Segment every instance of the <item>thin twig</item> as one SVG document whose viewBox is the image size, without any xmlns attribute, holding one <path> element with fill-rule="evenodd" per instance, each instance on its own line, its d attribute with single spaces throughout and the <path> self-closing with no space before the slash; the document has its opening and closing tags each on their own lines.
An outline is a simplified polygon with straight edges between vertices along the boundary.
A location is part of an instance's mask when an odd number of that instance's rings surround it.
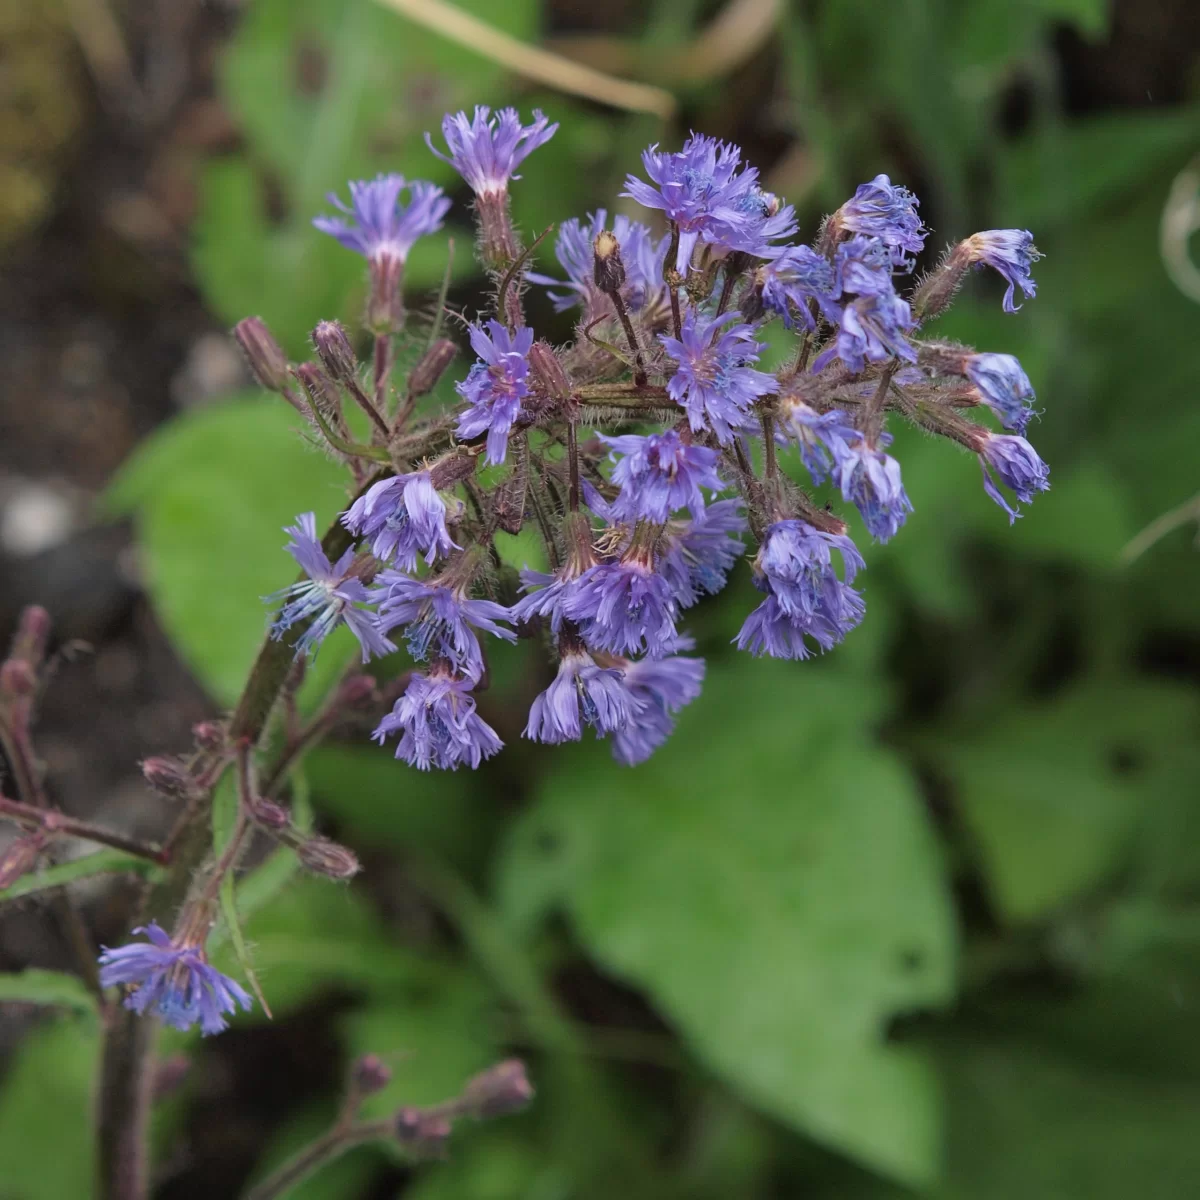
<svg viewBox="0 0 1200 1200">
<path fill-rule="evenodd" d="M 52 835 L 58 834 L 76 837 L 112 847 L 164 866 L 169 859 L 161 850 L 100 826 L 75 819 L 50 808 L 41 808 L 16 801 L 0 794 L 0 816 L 7 816 L 28 828 L 41 829 Z"/>
</svg>

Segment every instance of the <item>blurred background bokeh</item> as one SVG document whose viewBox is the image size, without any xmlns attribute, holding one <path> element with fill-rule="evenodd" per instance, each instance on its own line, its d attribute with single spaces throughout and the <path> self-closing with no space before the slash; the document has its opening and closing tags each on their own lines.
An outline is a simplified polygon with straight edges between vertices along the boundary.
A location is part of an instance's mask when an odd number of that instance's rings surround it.
<svg viewBox="0 0 1200 1200">
<path fill-rule="evenodd" d="M 396 1071 L 380 1107 L 450 1096 L 467 1075 L 511 1051 L 526 1057 L 540 1097 L 525 1115 L 457 1133 L 447 1162 L 411 1167 L 387 1147 L 363 1147 L 295 1192 L 306 1200 L 664 1199 L 1182 1200 L 1200 1194 L 1200 563 L 1185 519 L 1132 559 L 1122 549 L 1200 490 L 1200 290 L 1187 239 L 1200 220 L 1200 6 L 1189 0 L 458 0 L 502 32 L 573 62 L 662 88 L 674 114 L 627 110 L 549 88 L 509 70 L 493 37 L 465 48 L 429 28 L 444 7 L 421 0 L 5 0 L 0 5 L 0 640 L 30 601 L 51 610 L 61 660 L 38 727 L 52 793 L 64 809 L 156 838 L 173 816 L 142 782 L 138 759 L 187 748 L 191 724 L 232 704 L 265 628 L 261 597 L 292 577 L 279 528 L 309 507 L 328 520 L 343 502 L 338 471 L 295 436 L 290 410 L 252 390 L 227 328 L 259 313 L 297 358 L 317 318 L 357 319 L 362 264 L 308 224 L 346 180 L 393 169 L 454 191 L 450 225 L 410 262 L 416 343 L 454 238 L 452 306 L 472 313 L 485 299 L 470 259 L 469 196 L 422 142 L 444 111 L 480 103 L 541 107 L 562 125 L 513 190 L 526 235 L 598 207 L 634 211 L 616 195 L 648 142 L 675 147 L 690 127 L 738 142 L 814 234 L 821 215 L 881 170 L 915 190 L 930 228 L 926 267 L 945 244 L 983 227 L 1029 227 L 1042 251 L 1036 299 L 1006 316 L 996 279 L 975 277 L 937 332 L 1022 359 L 1044 411 L 1029 436 L 1051 467 L 1052 488 L 1013 529 L 985 496 L 971 458 L 902 430 L 895 447 L 916 512 L 893 542 L 865 548 L 867 620 L 836 652 L 810 663 L 751 662 L 728 645 L 754 599 L 746 567 L 690 620 L 710 677 L 667 748 L 635 771 L 615 767 L 602 743 L 535 752 L 518 735 L 547 668 L 537 644 L 500 649 L 483 709 L 510 749 L 475 774 L 422 776 L 349 729 L 307 761 L 302 781 L 321 827 L 356 848 L 367 870 L 350 888 L 282 873 L 249 892 L 247 933 L 275 1021 L 256 1011 L 218 1039 L 169 1042 L 191 1065 L 156 1107 L 157 1198 L 227 1197 L 328 1122 L 347 1061 L 369 1049 Z M 95 1022 L 66 1009 L 0 1004 L 0 1200 L 75 1200 L 90 1195 L 89 1103 L 97 1046 Z M 0 901 L 0 970 L 70 967 L 50 912 L 36 895 Z M 135 891 L 130 879 L 106 875 L 79 887 L 97 941 L 121 938 Z M 532 319 L 560 342 L 572 328 L 536 295 Z M 319 674 L 328 679 L 346 655 L 331 645 Z"/>
</svg>

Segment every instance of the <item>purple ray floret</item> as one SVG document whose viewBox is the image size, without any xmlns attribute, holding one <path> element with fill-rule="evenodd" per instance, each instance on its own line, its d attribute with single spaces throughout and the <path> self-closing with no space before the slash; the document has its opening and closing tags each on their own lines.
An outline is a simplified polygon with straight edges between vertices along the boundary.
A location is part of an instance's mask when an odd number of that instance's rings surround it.
<svg viewBox="0 0 1200 1200">
<path fill-rule="evenodd" d="M 498 752 L 504 743 L 477 713 L 470 679 L 456 677 L 441 663 L 437 663 L 429 674 L 414 673 L 404 694 L 395 704 L 391 713 L 382 719 L 371 736 L 382 744 L 391 734 L 402 733 L 394 756 L 423 771 L 432 768 L 455 770 L 464 763 L 474 769 L 485 759 Z"/>
<path fill-rule="evenodd" d="M 834 269 L 826 259 L 807 246 L 788 246 L 759 269 L 762 286 L 762 300 L 765 307 L 781 316 L 787 328 L 794 328 L 800 323 L 810 330 L 815 330 L 816 322 L 811 311 L 811 302 L 815 302 L 818 310 L 833 324 L 840 320 L 840 308 L 836 301 L 838 291 Z"/>
<path fill-rule="evenodd" d="M 894 293 L 892 257 L 886 244 L 878 238 L 857 234 L 837 247 L 834 269 L 837 292 L 858 295 Z"/>
<path fill-rule="evenodd" d="M 705 672 L 704 659 L 676 655 L 660 659 L 645 659 L 627 663 L 624 668 L 626 685 L 640 707 L 636 717 L 613 734 L 613 756 L 617 761 L 630 766 L 643 762 L 669 737 L 675 726 L 674 714 L 699 696 Z"/>
<path fill-rule="evenodd" d="M 710 448 L 684 441 L 676 431 L 669 430 L 661 434 L 609 436 L 598 435 L 611 451 L 610 459 L 614 464 L 611 480 L 622 489 L 609 509 L 615 519 L 632 523 L 641 517 L 657 523 L 665 523 L 675 511 L 688 507 L 695 516 L 703 512 L 705 503 L 702 487 L 721 492 L 726 485 L 717 472 L 718 452 Z"/>
<path fill-rule="evenodd" d="M 1014 314 L 1020 306 L 1014 304 L 1015 288 L 1020 287 L 1025 298 L 1036 296 L 1036 284 L 1031 275 L 1032 264 L 1043 256 L 1033 243 L 1033 235 L 1029 230 L 1003 229 L 983 231 L 972 235 L 964 244 L 973 263 L 990 266 L 1002 275 L 1008 286 L 1002 303 L 1004 311 Z"/>
<path fill-rule="evenodd" d="M 627 556 L 619 562 L 598 564 L 584 573 L 563 601 L 562 610 L 565 616 L 581 625 L 585 639 L 590 646 L 623 655 L 641 653 L 658 658 L 675 649 L 678 637 L 675 626 L 677 606 L 667 580 L 638 556 Z"/>
<path fill-rule="evenodd" d="M 664 547 L 658 563 L 658 571 L 667 580 L 672 594 L 680 608 L 692 607 L 705 594 L 716 594 L 724 588 L 728 574 L 745 549 L 740 535 L 748 528 L 738 499 L 716 501 L 700 515 L 676 530 L 673 526 L 664 539 Z"/>
<path fill-rule="evenodd" d="M 445 522 L 446 505 L 433 485 L 430 471 L 420 471 L 385 479 L 374 485 L 341 516 L 346 529 L 370 541 L 373 555 L 383 561 L 393 562 L 405 572 L 415 571 L 418 556 L 422 554 L 427 565 L 458 546 L 449 537 Z"/>
<path fill-rule="evenodd" d="M 904 336 L 915 326 L 908 303 L 890 291 L 862 295 L 845 305 L 835 342 L 819 355 L 813 366 L 814 373 L 820 372 L 834 356 L 839 357 L 849 370 L 857 374 L 864 370 L 867 362 L 883 362 L 894 356 L 912 362 L 917 361 L 917 353 Z"/>
<path fill-rule="evenodd" d="M 198 1025 L 205 1036 L 219 1033 L 228 1026 L 223 1014 L 234 1014 L 239 1004 L 245 1012 L 252 1007 L 251 997 L 233 980 L 208 964 L 202 947 L 191 943 L 177 944 L 155 923 L 133 929 L 134 934 L 144 933 L 149 942 L 131 944 L 114 949 L 104 948 L 99 958 L 101 987 L 120 985 L 135 988 L 124 998 L 125 1007 L 141 1015 L 151 1012 L 173 1029 L 186 1030 Z"/>
<path fill-rule="evenodd" d="M 892 440 L 889 434 L 881 433 L 873 444 L 860 437 L 848 446 L 837 465 L 837 481 L 844 499 L 855 504 L 872 536 L 880 542 L 887 542 L 904 523 L 912 507 L 903 485 L 898 461 L 884 452 Z"/>
<path fill-rule="evenodd" d="M 992 410 L 1005 428 L 1020 435 L 1024 434 L 1033 411 L 1032 406 L 1035 396 L 1034 389 L 1019 362 L 1014 356 L 1006 354 L 982 353 L 968 356 L 965 367 L 966 376 L 974 386 L 981 402 Z"/>
<path fill-rule="evenodd" d="M 487 461 L 494 466 L 505 462 L 509 434 L 514 423 L 522 414 L 521 402 L 530 393 L 526 382 L 529 366 L 528 357 L 533 341 L 533 329 L 526 325 L 513 334 L 503 325 L 493 319 L 488 321 L 486 332 L 481 326 L 470 326 L 470 342 L 479 359 L 472 367 L 466 379 L 457 385 L 457 390 L 470 406 L 461 416 L 456 431 L 459 438 L 471 438 L 487 432 Z"/>
<path fill-rule="evenodd" d="M 1021 514 L 1009 504 L 992 479 L 993 470 L 1005 485 L 1012 489 L 1021 503 L 1031 503 L 1035 493 L 1049 490 L 1049 468 L 1029 442 L 1024 437 L 1012 435 L 989 435 L 984 442 L 980 455 L 985 491 L 994 502 L 1007 512 L 1012 525 Z"/>
<path fill-rule="evenodd" d="M 584 725 L 593 727 L 598 737 L 612 733 L 624 727 L 639 712 L 640 704 L 633 696 L 620 669 L 599 666 L 585 649 L 569 649 L 563 654 L 555 681 L 533 701 L 524 737 L 550 744 L 581 740 Z"/>
<path fill-rule="evenodd" d="M 835 218 L 842 228 L 878 238 L 890 248 L 895 265 L 907 265 L 910 256 L 919 254 L 924 247 L 925 231 L 917 211 L 919 202 L 907 188 L 892 184 L 887 174 L 880 174 L 870 182 L 859 185 L 853 197 L 840 208 Z"/>
<path fill-rule="evenodd" d="M 436 156 L 451 164 L 477 196 L 505 193 L 510 179 L 519 178 L 515 171 L 528 155 L 549 140 L 558 129 L 558 123 L 552 123 L 537 108 L 533 112 L 533 123 L 524 127 L 516 110 L 510 107 L 499 110 L 493 116 L 488 106 L 476 106 L 473 117 L 469 119 L 465 111 L 446 115 L 442 122 L 442 132 L 450 154 L 443 154 L 434 147 L 429 133 L 425 135 L 427 145 Z"/>
<path fill-rule="evenodd" d="M 317 229 L 334 237 L 345 247 L 373 261 L 389 258 L 405 261 L 412 246 L 419 238 L 439 230 L 450 205 L 441 188 L 424 181 L 407 182 L 400 174 L 387 174 L 370 181 L 354 181 L 349 184 L 351 202 L 348 206 L 331 193 L 327 199 L 351 220 L 321 216 L 312 221 Z M 410 194 L 407 203 L 401 203 L 401 193 L 407 188 Z"/>
<path fill-rule="evenodd" d="M 395 650 L 395 646 L 387 639 L 375 613 L 360 606 L 373 603 L 375 595 L 361 579 L 347 574 L 355 557 L 354 548 L 348 549 L 335 564 L 328 559 L 316 534 L 315 514 L 308 513 L 298 516 L 296 525 L 284 528 L 293 540 L 285 547 L 309 577 L 265 598 L 269 602 L 283 604 L 272 626 L 271 636 L 278 641 L 297 623 L 308 622 L 307 627 L 294 646 L 297 654 L 314 654 L 327 636 L 343 622 L 359 642 L 363 663 L 373 656 L 381 657 Z"/>
<path fill-rule="evenodd" d="M 846 413 L 838 408 L 821 414 L 798 398 L 790 396 L 780 399 L 777 439 L 785 444 L 790 439 L 798 444 L 802 461 L 817 485 L 824 482 L 849 452 L 848 445 L 859 437 Z"/>
</svg>

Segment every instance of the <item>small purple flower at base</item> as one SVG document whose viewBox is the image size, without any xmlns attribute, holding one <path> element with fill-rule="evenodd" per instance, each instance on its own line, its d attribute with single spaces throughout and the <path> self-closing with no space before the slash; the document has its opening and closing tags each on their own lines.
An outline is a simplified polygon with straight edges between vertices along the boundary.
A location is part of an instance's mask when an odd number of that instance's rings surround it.
<svg viewBox="0 0 1200 1200">
<path fill-rule="evenodd" d="M 622 489 L 609 508 L 614 519 L 631 523 L 642 517 L 660 524 L 669 520 L 671 513 L 686 507 L 696 516 L 705 510 L 704 487 L 720 493 L 727 486 L 717 472 L 718 451 L 686 441 L 673 429 L 660 434 L 610 436 L 598 435 L 612 452 L 610 459 L 614 464 L 611 480 Z"/>
<path fill-rule="evenodd" d="M 551 124 L 538 109 L 533 110 L 533 123 L 524 127 L 515 108 L 500 109 L 493 116 L 488 106 L 476 106 L 472 119 L 464 111 L 444 116 L 441 129 L 450 154 L 444 154 L 435 148 L 428 133 L 424 136 L 429 149 L 439 158 L 452 165 L 477 196 L 506 193 L 510 179 L 520 178 L 514 173 L 527 156 L 550 139 L 558 129 L 558 123 Z"/>
<path fill-rule="evenodd" d="M 627 725 L 639 713 L 640 705 L 625 682 L 624 672 L 618 668 L 601 667 L 581 644 L 573 644 L 563 648 L 558 672 L 552 684 L 534 700 L 524 737 L 549 744 L 580 740 L 585 725 L 594 728 L 597 737 L 613 733 Z"/>
<path fill-rule="evenodd" d="M 1026 439 L 1018 436 L 988 434 L 979 453 L 983 473 L 984 487 L 989 497 L 1009 515 L 1010 526 L 1021 514 L 1009 504 L 992 479 L 992 470 L 1016 495 L 1019 502 L 1032 503 L 1034 493 L 1049 490 L 1049 468 Z"/>
<path fill-rule="evenodd" d="M 509 434 L 515 421 L 522 415 L 521 401 L 530 393 L 526 381 L 529 368 L 528 356 L 533 342 L 533 329 L 525 325 L 513 336 L 505 326 L 494 320 L 489 320 L 486 333 L 480 326 L 470 326 L 470 343 L 481 360 L 473 365 L 466 379 L 457 385 L 457 391 L 471 406 L 461 415 L 456 431 L 458 438 L 471 438 L 487 432 L 487 462 L 493 466 L 505 462 Z"/>
<path fill-rule="evenodd" d="M 1006 281 L 1007 288 L 1003 301 L 1004 312 L 1015 313 L 1021 307 L 1014 304 L 1015 288 L 1019 286 L 1025 298 L 1036 296 L 1036 284 L 1031 275 L 1032 264 L 1044 256 L 1034 246 L 1032 233 L 1026 230 L 1006 229 L 982 231 L 965 240 L 957 249 L 968 256 L 971 263 L 990 266 L 1001 274 Z"/>
<path fill-rule="evenodd" d="M 747 523 L 737 499 L 717 501 L 708 507 L 704 513 L 679 528 L 669 527 L 664 537 L 657 570 L 666 580 L 679 607 L 686 609 L 697 603 L 703 594 L 715 595 L 724 588 L 729 572 L 745 549 L 740 535 L 746 531 Z"/>
<path fill-rule="evenodd" d="M 669 397 L 684 408 L 693 432 L 712 429 L 721 444 L 732 442 L 735 430 L 748 427 L 751 407 L 756 399 L 777 390 L 778 384 L 774 376 L 757 370 L 750 365 L 757 361 L 760 349 L 751 326 L 743 323 L 730 325 L 739 318 L 737 313 L 729 313 L 714 319 L 698 316 L 694 308 L 690 308 L 683 321 L 680 340 L 663 334 L 660 339 L 668 354 L 679 366 L 666 385 Z"/>
<path fill-rule="evenodd" d="M 889 434 L 881 433 L 874 445 L 860 438 L 848 446 L 837 467 L 837 481 L 844 499 L 855 504 L 863 518 L 868 530 L 877 541 L 885 542 L 895 535 L 913 509 L 902 482 L 899 462 L 883 452 L 892 440 Z"/>
<path fill-rule="evenodd" d="M 187 942 L 177 944 L 154 922 L 132 932 L 145 934 L 149 942 L 131 944 L 114 949 L 104 948 L 99 958 L 101 987 L 122 985 L 135 988 L 124 999 L 125 1007 L 141 1015 L 151 1012 L 172 1028 L 186 1030 L 198 1025 L 205 1036 L 219 1033 L 228 1026 L 223 1014 L 234 1014 L 239 1004 L 245 1012 L 252 1007 L 251 997 L 234 981 L 209 965 L 202 946 Z"/>
<path fill-rule="evenodd" d="M 382 657 L 397 648 L 387 639 L 375 613 L 359 606 L 374 602 L 375 595 L 359 578 L 347 575 L 356 556 L 353 548 L 346 551 L 335 565 L 328 559 L 316 534 L 315 514 L 308 513 L 298 516 L 296 525 L 284 529 L 294 540 L 285 547 L 308 575 L 308 580 L 293 584 L 265 598 L 269 603 L 284 603 L 270 630 L 273 640 L 281 640 L 286 632 L 298 623 L 307 622 L 308 626 L 295 645 L 296 654 L 315 654 L 321 643 L 340 624 L 345 623 L 359 643 L 364 663 L 372 656 Z"/>
<path fill-rule="evenodd" d="M 623 765 L 634 766 L 646 760 L 667 740 L 675 727 L 674 715 L 699 696 L 705 672 L 705 661 L 700 658 L 674 656 L 656 660 L 646 659 L 624 663 L 625 683 L 641 707 L 635 718 L 613 734 L 613 757 Z M 681 638 L 682 648 L 692 649 L 690 641 Z"/>
<path fill-rule="evenodd" d="M 1017 358 L 1007 354 L 982 353 L 969 355 L 966 360 L 965 375 L 974 386 L 981 402 L 992 410 L 1005 428 L 1020 435 L 1024 434 L 1033 411 L 1032 406 L 1036 394 Z"/>
<path fill-rule="evenodd" d="M 914 325 L 909 304 L 893 293 L 882 292 L 863 295 L 845 305 L 835 342 L 819 355 L 813 365 L 812 371 L 819 374 L 833 357 L 839 357 L 849 370 L 857 374 L 864 370 L 867 362 L 883 362 L 895 356 L 916 363 L 917 353 L 904 336 Z"/>
<path fill-rule="evenodd" d="M 370 541 L 373 555 L 382 561 L 393 561 L 405 572 L 415 571 L 418 557 L 422 553 L 427 564 L 458 547 L 449 536 L 445 523 L 446 505 L 433 485 L 430 472 L 426 470 L 388 478 L 374 485 L 341 516 L 346 529 Z"/>
<path fill-rule="evenodd" d="M 637 550 L 630 550 L 618 562 L 597 564 L 582 575 L 562 602 L 563 615 L 581 626 L 583 635 L 590 646 L 624 655 L 639 653 L 658 658 L 673 651 L 679 643 L 675 623 L 677 608 L 669 582 Z"/>
<path fill-rule="evenodd" d="M 853 197 L 838 210 L 833 219 L 842 229 L 879 238 L 889 247 L 896 265 L 906 265 L 910 255 L 920 254 L 924 246 L 925 234 L 917 209 L 919 202 L 908 189 L 891 183 L 888 175 L 880 174 L 870 182 L 859 185 Z"/>
<path fill-rule="evenodd" d="M 347 248 L 375 262 L 389 257 L 403 264 L 416 240 L 440 229 L 451 202 L 439 187 L 427 182 L 415 181 L 410 184 L 399 174 L 387 174 L 370 181 L 356 181 L 349 184 L 351 203 L 347 206 L 331 193 L 327 199 L 351 220 L 323 216 L 314 218 L 313 224 L 318 230 L 332 236 Z M 410 192 L 409 203 L 401 204 L 400 195 L 407 187 Z"/>
<path fill-rule="evenodd" d="M 848 444 L 857 439 L 858 435 L 845 412 L 837 408 L 821 414 L 797 397 L 780 398 L 776 439 L 785 445 L 789 439 L 797 443 L 802 461 L 816 484 L 824 482 L 848 452 Z"/>
<path fill-rule="evenodd" d="M 476 682 L 482 676 L 484 664 L 477 629 L 514 643 L 517 635 L 496 622 L 511 620 L 508 608 L 493 601 L 467 598 L 460 590 L 435 582 L 425 582 L 393 570 L 384 570 L 375 581 L 383 596 L 379 609 L 381 627 L 389 632 L 397 626 L 406 626 L 406 640 L 410 654 L 418 661 L 444 659 L 454 672 Z"/>
<path fill-rule="evenodd" d="M 476 712 L 476 702 L 471 693 L 473 681 L 453 675 L 446 664 L 437 662 L 428 675 L 415 672 L 404 694 L 395 704 L 391 713 L 384 717 L 371 736 L 382 744 L 390 734 L 402 733 L 394 756 L 421 770 L 433 768 L 455 770 L 465 763 L 473 769 L 502 748 L 501 740 Z"/>
</svg>

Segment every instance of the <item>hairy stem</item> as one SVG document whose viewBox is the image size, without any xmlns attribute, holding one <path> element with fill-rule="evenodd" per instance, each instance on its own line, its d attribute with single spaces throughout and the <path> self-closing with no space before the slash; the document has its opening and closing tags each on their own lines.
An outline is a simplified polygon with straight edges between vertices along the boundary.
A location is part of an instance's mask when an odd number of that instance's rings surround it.
<svg viewBox="0 0 1200 1200">
<path fill-rule="evenodd" d="M 159 849 L 105 828 L 72 818 L 53 809 L 36 807 L 12 800 L 0 794 L 0 816 L 7 816 L 28 828 L 42 829 L 51 834 L 62 834 L 81 838 L 112 847 L 163 865 L 168 857 Z"/>
</svg>

